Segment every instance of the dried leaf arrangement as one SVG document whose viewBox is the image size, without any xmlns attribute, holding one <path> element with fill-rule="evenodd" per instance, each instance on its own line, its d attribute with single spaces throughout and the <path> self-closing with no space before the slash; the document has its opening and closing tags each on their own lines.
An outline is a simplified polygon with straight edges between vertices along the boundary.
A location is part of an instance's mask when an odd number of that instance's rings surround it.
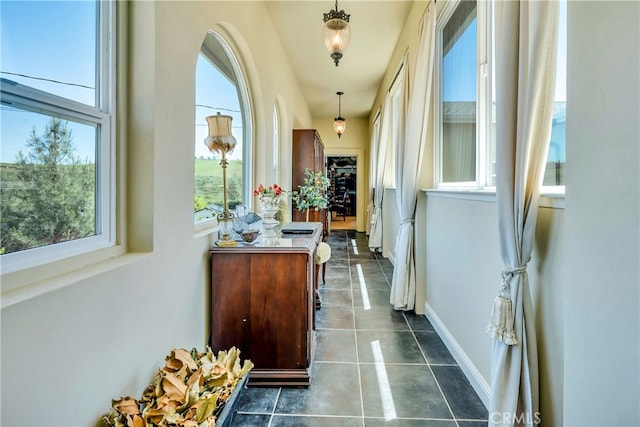
<svg viewBox="0 0 640 427">
<path fill-rule="evenodd" d="M 184 349 L 173 349 L 165 359 L 165 366 L 159 370 L 152 382 L 144 391 L 140 401 L 130 397 L 122 397 L 118 400 L 112 400 L 111 413 L 103 418 L 107 425 L 113 427 L 149 427 L 153 426 L 166 427 L 215 427 L 216 419 L 238 382 L 254 367 L 250 360 L 240 361 L 240 351 L 233 347 L 227 351 L 219 351 L 217 358 L 208 346 L 203 354 L 194 349 L 190 352 Z"/>
</svg>

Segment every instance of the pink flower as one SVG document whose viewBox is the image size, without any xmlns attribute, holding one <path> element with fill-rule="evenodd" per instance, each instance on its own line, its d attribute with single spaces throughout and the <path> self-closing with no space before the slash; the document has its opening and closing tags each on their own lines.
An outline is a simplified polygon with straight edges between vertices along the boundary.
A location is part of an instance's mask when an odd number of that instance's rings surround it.
<svg viewBox="0 0 640 427">
<path fill-rule="evenodd" d="M 261 184 L 253 192 L 254 196 L 264 197 L 276 197 L 281 195 L 284 191 L 279 185 L 275 183 L 266 188 Z"/>
</svg>

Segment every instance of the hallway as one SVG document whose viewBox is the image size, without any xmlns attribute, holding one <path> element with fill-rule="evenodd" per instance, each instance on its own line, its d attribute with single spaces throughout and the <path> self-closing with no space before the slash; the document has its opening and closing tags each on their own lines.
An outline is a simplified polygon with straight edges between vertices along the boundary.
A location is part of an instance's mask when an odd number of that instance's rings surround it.
<svg viewBox="0 0 640 427">
<path fill-rule="evenodd" d="M 347 216 L 345 217 L 338 217 L 331 219 L 330 228 L 333 231 L 339 230 L 343 231 L 348 230 L 356 230 L 356 222 L 357 218 L 354 216 Z"/>
<path fill-rule="evenodd" d="M 333 252 L 326 273 L 326 284 L 319 284 L 323 307 L 316 312 L 317 343 L 310 387 L 306 389 L 274 388 L 247 388 L 242 395 L 232 427 L 286 426 L 335 427 L 393 426 L 398 427 L 486 427 L 488 413 L 453 358 L 426 318 L 409 312 L 393 311 L 389 302 L 393 266 L 388 260 L 368 251 L 366 234 L 343 230 L 333 230 L 328 239 Z"/>
</svg>

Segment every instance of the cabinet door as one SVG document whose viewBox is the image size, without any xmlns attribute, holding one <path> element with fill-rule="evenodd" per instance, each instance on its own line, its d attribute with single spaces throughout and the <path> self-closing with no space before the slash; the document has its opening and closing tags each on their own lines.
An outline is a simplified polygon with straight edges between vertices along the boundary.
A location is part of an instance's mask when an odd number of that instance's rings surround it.
<svg viewBox="0 0 640 427">
<path fill-rule="evenodd" d="M 242 351 L 242 358 L 252 358 L 251 321 L 251 306 L 249 297 L 251 293 L 251 271 L 248 267 L 251 261 L 251 254 L 237 254 L 217 253 L 212 256 L 211 318 L 211 334 L 210 345 L 215 352 L 228 349 L 234 346 Z"/>
<path fill-rule="evenodd" d="M 308 367 L 308 333 L 309 316 L 308 293 L 308 255 L 304 253 L 290 253 L 286 254 L 257 254 L 252 257 L 251 266 L 251 293 L 250 298 L 251 312 L 252 360 L 257 368 L 295 369 Z"/>
</svg>

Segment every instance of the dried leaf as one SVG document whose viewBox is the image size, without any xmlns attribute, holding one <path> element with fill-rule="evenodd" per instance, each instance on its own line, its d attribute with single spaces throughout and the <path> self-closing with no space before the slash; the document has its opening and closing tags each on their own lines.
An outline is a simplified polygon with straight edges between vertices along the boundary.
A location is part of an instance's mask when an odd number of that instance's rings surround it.
<svg viewBox="0 0 640 427">
<path fill-rule="evenodd" d="M 165 363 L 165 368 L 163 368 L 164 371 L 171 372 L 175 372 L 182 368 L 183 366 L 183 362 L 177 359 L 173 358 L 168 358 Z"/>
<path fill-rule="evenodd" d="M 253 363 L 248 360 L 241 362 L 239 350 L 233 347 L 227 351 L 219 351 L 217 357 L 208 346 L 205 352 L 200 353 L 195 348 L 190 352 L 183 349 L 173 349 L 165 359 L 165 365 L 156 375 L 151 383 L 145 389 L 139 402 L 131 398 L 122 398 L 117 401 L 112 401 L 112 408 L 109 415 L 103 418 L 109 427 L 216 427 L 216 414 L 229 398 L 240 379 L 253 368 Z"/>
<path fill-rule="evenodd" d="M 204 381 L 202 368 L 198 368 L 195 372 L 194 371 L 188 379 L 186 384 L 189 386 L 196 384 L 200 386 L 204 384 Z"/>
<path fill-rule="evenodd" d="M 207 396 L 204 400 L 202 404 L 196 411 L 196 421 L 200 423 L 204 421 L 213 414 L 217 407 L 217 402 L 219 397 L 219 393 L 214 393 Z"/>
<path fill-rule="evenodd" d="M 192 371 L 198 370 L 198 366 L 196 362 L 193 358 L 190 352 L 184 349 L 173 349 L 173 357 L 179 360 Z"/>
<path fill-rule="evenodd" d="M 147 424 L 151 423 L 152 424 L 159 425 L 163 420 L 165 415 L 165 411 L 161 408 L 150 408 L 143 412 L 143 417 L 147 422 Z"/>
<path fill-rule="evenodd" d="M 134 415 L 132 419 L 131 418 L 130 423 L 128 419 L 128 427 L 146 427 L 146 424 L 143 419 L 140 415 Z"/>
<path fill-rule="evenodd" d="M 235 374 L 239 377 L 244 377 L 254 366 L 254 365 L 250 360 L 246 359 L 240 371 L 236 372 L 234 370 L 234 374 Z"/>
<path fill-rule="evenodd" d="M 128 396 L 127 397 L 123 397 L 119 400 L 112 400 L 112 407 L 117 411 L 122 414 L 131 415 L 136 415 L 140 414 L 139 403 L 134 399 Z"/>
<path fill-rule="evenodd" d="M 200 427 L 216 427 L 216 417 L 212 416 L 211 416 L 204 422 L 200 424 Z"/>
<path fill-rule="evenodd" d="M 176 424 L 184 420 L 181 414 L 174 412 L 176 411 L 170 410 L 165 414 L 164 421 L 168 423 L 170 424 L 168 425 Z"/>
<path fill-rule="evenodd" d="M 185 383 L 189 376 L 192 372 L 191 368 L 190 370 L 186 365 L 183 365 L 182 368 L 173 374 L 177 377 L 180 378 L 183 383 Z"/>
<path fill-rule="evenodd" d="M 165 393 L 173 400 L 179 400 L 180 402 L 184 402 L 187 389 L 187 387 L 182 380 L 171 373 L 165 373 L 164 377 L 162 380 L 162 387 Z"/>
<path fill-rule="evenodd" d="M 213 376 L 206 380 L 205 383 L 206 388 L 211 389 L 215 389 L 215 388 L 224 386 L 228 381 L 228 376 L 226 374 L 218 376 Z"/>
</svg>

